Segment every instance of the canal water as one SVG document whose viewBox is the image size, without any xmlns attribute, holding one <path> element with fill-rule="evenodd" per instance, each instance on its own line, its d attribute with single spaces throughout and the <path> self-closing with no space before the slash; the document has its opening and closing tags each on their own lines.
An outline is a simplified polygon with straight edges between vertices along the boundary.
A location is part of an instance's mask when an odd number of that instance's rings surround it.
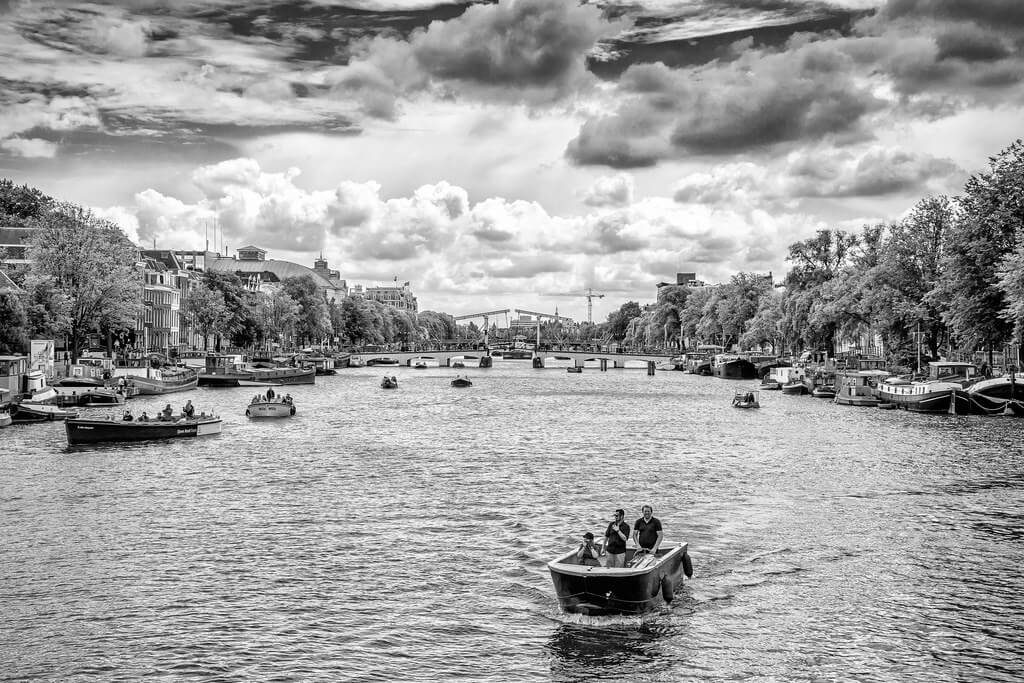
<svg viewBox="0 0 1024 683">
<path fill-rule="evenodd" d="M 492 369 L 468 369 L 473 388 L 450 388 L 451 369 L 385 368 L 401 382 L 397 391 L 379 389 L 383 369 L 350 369 L 306 387 L 288 387 L 299 413 L 290 420 L 251 422 L 243 414 L 254 389 L 201 389 L 171 396 L 176 408 L 186 399 L 225 418 L 222 436 L 165 443 L 68 449 L 61 424 L 18 426 L 0 431 L 0 615 L 0 680 L 432 681 L 924 680 L 1019 681 L 1024 645 L 1024 454 L 1021 419 L 912 415 L 762 391 L 760 411 L 731 408 L 732 392 L 751 383 L 635 369 L 567 373 L 561 367 L 534 371 L 528 362 L 497 361 Z M 645 503 L 653 506 L 671 542 L 688 541 L 696 572 L 670 606 L 641 618 L 587 618 L 560 613 L 545 564 L 590 530 L 600 537 L 612 511 L 621 506 L 632 521 Z M 155 412 L 165 401 L 134 399 L 134 409 Z"/>
</svg>

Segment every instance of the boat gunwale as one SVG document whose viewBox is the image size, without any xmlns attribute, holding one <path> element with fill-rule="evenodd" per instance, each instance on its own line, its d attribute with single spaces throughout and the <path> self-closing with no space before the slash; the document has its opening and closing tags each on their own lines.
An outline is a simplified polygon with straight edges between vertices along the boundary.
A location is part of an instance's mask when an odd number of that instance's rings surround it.
<svg viewBox="0 0 1024 683">
<path fill-rule="evenodd" d="M 621 577 L 625 578 L 646 575 L 658 568 L 671 558 L 677 552 L 681 554 L 686 552 L 688 548 L 688 542 L 681 542 L 663 555 L 656 556 L 656 562 L 643 568 L 594 566 L 590 565 L 573 564 L 561 562 L 574 556 L 577 550 L 571 550 L 546 564 L 549 570 L 573 576 L 585 576 L 592 573 L 597 569 L 601 575 L 612 577 Z"/>
</svg>

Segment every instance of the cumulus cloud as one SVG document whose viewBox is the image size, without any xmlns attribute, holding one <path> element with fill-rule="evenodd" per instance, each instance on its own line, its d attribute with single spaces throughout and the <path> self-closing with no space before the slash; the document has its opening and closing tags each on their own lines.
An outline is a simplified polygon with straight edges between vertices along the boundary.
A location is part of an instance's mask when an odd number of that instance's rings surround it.
<svg viewBox="0 0 1024 683">
<path fill-rule="evenodd" d="M 201 248 L 215 225 L 223 235 L 219 242 L 237 247 L 251 243 L 269 250 L 269 257 L 306 263 L 319 251 L 352 282 L 376 280 L 391 272 L 411 281 L 426 306 L 431 296 L 561 291 L 597 286 L 609 291 L 629 292 L 630 298 L 653 296 L 654 283 L 672 276 L 651 264 L 699 264 L 707 279 L 726 279 L 731 271 L 780 268 L 787 244 L 812 232 L 814 220 L 785 212 L 773 217 L 747 207 L 692 205 L 683 209 L 669 198 L 645 198 L 609 212 L 606 206 L 592 213 L 569 217 L 552 215 L 536 202 L 490 197 L 473 203 L 463 188 L 442 181 L 422 186 L 406 196 L 383 198 L 378 184 L 347 181 L 332 188 L 310 189 L 299 186 L 299 170 L 267 171 L 253 160 L 243 158 L 197 168 L 191 177 L 201 197 L 191 202 L 150 189 L 136 194 L 133 206 L 101 209 L 99 214 L 116 222 L 139 244 L 179 248 Z"/>
<path fill-rule="evenodd" d="M 583 202 L 589 206 L 602 207 L 620 207 L 629 205 L 633 200 L 634 184 L 633 175 L 621 173 L 613 176 L 605 176 L 600 178 L 584 193 Z"/>
<path fill-rule="evenodd" d="M 57 150 L 57 145 L 49 141 L 37 138 L 24 138 L 15 137 L 0 140 L 0 148 L 7 152 L 16 156 L 27 158 L 52 158 L 56 156 Z"/>
<path fill-rule="evenodd" d="M 373 92 L 385 102 L 397 93 L 433 87 L 464 96 L 541 103 L 558 100 L 593 80 L 586 68 L 585 57 L 600 37 L 615 32 L 617 25 L 603 18 L 599 9 L 591 5 L 555 0 L 500 0 L 496 3 L 471 5 L 462 15 L 450 20 L 433 22 L 424 30 L 414 32 L 407 41 L 382 36 L 368 41 L 356 50 L 358 57 L 336 73 L 331 87 L 364 97 Z"/>
<path fill-rule="evenodd" d="M 825 197 L 877 197 L 896 194 L 913 195 L 951 192 L 961 185 L 967 173 L 951 160 L 901 149 L 872 145 L 863 148 L 833 149 L 814 147 L 791 152 L 779 161 L 771 164 L 757 164 L 746 162 L 719 165 L 708 171 L 689 174 L 675 184 L 673 198 L 680 203 L 756 206 L 763 205 L 776 208 L 794 198 Z"/>
<path fill-rule="evenodd" d="M 112 17 L 98 16 L 88 22 L 87 34 L 89 39 L 85 42 L 94 49 L 122 57 L 133 58 L 143 57 L 147 52 L 148 46 L 149 23 L 145 21 L 136 21 Z"/>
</svg>

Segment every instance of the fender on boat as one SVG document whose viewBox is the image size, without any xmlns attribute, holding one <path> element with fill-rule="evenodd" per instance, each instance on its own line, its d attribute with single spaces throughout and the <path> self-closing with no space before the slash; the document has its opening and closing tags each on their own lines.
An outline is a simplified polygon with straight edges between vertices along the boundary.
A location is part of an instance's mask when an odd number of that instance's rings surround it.
<svg viewBox="0 0 1024 683">
<path fill-rule="evenodd" d="M 693 568 L 691 560 L 687 552 L 684 551 L 682 559 L 682 562 L 684 573 L 687 578 L 691 578 L 693 574 Z"/>
</svg>

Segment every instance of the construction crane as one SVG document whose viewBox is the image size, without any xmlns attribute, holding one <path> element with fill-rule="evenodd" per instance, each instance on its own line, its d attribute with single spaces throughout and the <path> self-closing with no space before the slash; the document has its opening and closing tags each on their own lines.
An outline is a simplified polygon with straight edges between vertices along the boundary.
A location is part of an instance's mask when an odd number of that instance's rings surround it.
<svg viewBox="0 0 1024 683">
<path fill-rule="evenodd" d="M 540 318 L 548 318 L 553 320 L 557 323 L 564 322 L 570 324 L 574 321 L 564 316 L 559 316 L 556 309 L 555 315 L 520 309 L 515 309 L 515 312 L 520 315 L 525 314 L 534 316 L 538 319 L 535 323 L 531 322 L 530 324 L 535 324 L 537 329 L 536 332 L 536 345 L 540 347 L 540 333 L 541 331 Z M 520 320 L 518 324 L 524 324 Z"/>
<path fill-rule="evenodd" d="M 511 309 L 505 309 L 499 310 L 463 315 L 461 316 L 454 316 L 453 320 L 457 321 L 483 317 L 483 340 L 485 347 L 488 345 L 488 336 L 489 326 L 488 324 L 489 316 L 509 313 Z"/>
<path fill-rule="evenodd" d="M 586 292 L 582 293 L 565 293 L 551 294 L 548 296 L 573 296 L 571 297 L 581 296 L 586 297 L 588 305 L 588 313 L 587 322 L 592 324 L 592 300 L 595 298 L 602 298 L 606 295 L 602 294 L 594 293 L 592 288 L 588 287 Z"/>
</svg>

